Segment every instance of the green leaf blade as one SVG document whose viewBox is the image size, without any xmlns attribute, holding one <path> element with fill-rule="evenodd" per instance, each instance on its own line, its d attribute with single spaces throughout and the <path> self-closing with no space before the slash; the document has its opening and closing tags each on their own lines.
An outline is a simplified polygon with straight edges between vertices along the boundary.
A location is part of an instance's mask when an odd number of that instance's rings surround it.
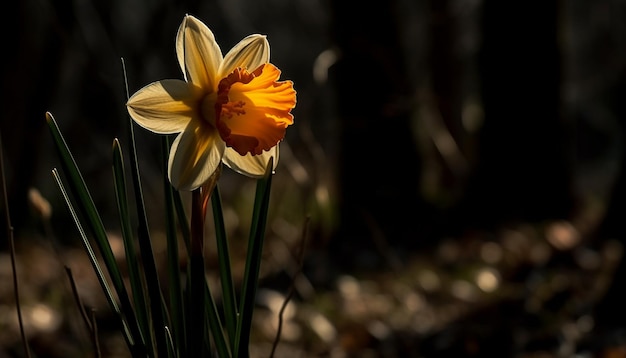
<svg viewBox="0 0 626 358">
<path fill-rule="evenodd" d="M 167 242 L 167 268 L 169 284 L 170 312 L 172 327 L 170 330 L 173 334 L 172 340 L 174 348 L 178 353 L 179 356 L 187 356 L 185 345 L 186 340 L 184 306 L 183 301 L 183 294 L 179 261 L 179 257 L 178 238 L 176 228 L 176 213 L 174 201 L 174 190 L 170 183 L 166 175 L 163 175 L 163 182 L 165 201 L 166 238 Z M 167 171 L 168 156 L 170 144 L 167 136 L 162 136 L 162 150 L 161 158 L 163 171 Z"/>
<path fill-rule="evenodd" d="M 269 208 L 269 201 L 272 178 L 273 158 L 271 158 L 266 169 L 265 176 L 257 181 L 257 185 L 254 204 L 244 276 L 237 329 L 235 343 L 235 357 L 240 358 L 248 357 L 249 353 L 248 351 L 253 313 L 258 285 L 258 281 L 260 270 L 265 232 Z"/>
<path fill-rule="evenodd" d="M 147 303 L 145 295 L 145 284 L 142 275 L 142 271 L 135 248 L 135 242 L 131 224 L 126 187 L 126 183 L 122 152 L 120 142 L 115 138 L 113 145 L 113 171 L 116 199 L 120 219 L 122 234 L 129 273 L 129 278 L 138 320 L 143 337 L 148 349 L 152 352 L 153 346 L 151 328 L 149 321 L 149 314 L 147 310 Z"/>
<path fill-rule="evenodd" d="M 97 244 L 114 287 L 121 304 L 123 313 L 126 317 L 133 337 L 136 342 L 145 348 L 145 343 L 142 339 L 138 323 L 125 285 L 114 255 L 110 246 L 104 225 L 80 172 L 52 114 L 49 112 L 46 113 L 46 120 L 52 135 L 56 150 L 61 160 L 61 165 L 69 180 L 70 190 L 77 201 L 79 212 L 84 216 Z"/>
<path fill-rule="evenodd" d="M 223 304 L 226 329 L 231 345 L 231 350 L 234 350 L 238 314 L 237 299 L 236 301 L 235 291 L 231 269 L 231 264 L 228 240 L 226 233 L 220 195 L 218 186 L 216 185 L 211 197 L 212 208 L 214 220 L 218 257 L 219 273 L 222 290 Z"/>
</svg>

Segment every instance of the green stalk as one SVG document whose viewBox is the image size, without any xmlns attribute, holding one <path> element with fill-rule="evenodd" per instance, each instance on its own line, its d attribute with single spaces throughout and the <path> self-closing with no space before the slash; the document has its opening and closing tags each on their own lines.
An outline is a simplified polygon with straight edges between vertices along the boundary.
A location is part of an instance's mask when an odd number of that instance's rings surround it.
<svg viewBox="0 0 626 358">
<path fill-rule="evenodd" d="M 210 288 L 205 278 L 204 257 L 204 218 L 206 213 L 207 193 L 202 190 L 213 187 L 214 183 L 192 191 L 191 233 L 190 252 L 189 281 L 188 295 L 190 304 L 188 312 L 189 316 L 187 332 L 188 341 L 187 352 L 200 352 L 200 356 L 210 355 L 207 329 L 211 332 L 219 358 L 225 358 L 232 357 L 225 339 L 223 329 Z M 212 180 L 216 180 L 220 173 L 215 173 Z"/>
<path fill-rule="evenodd" d="M 189 341 L 187 346 L 188 352 L 194 352 L 201 357 L 208 353 L 204 351 L 205 348 L 203 342 L 206 335 L 205 326 L 205 288 L 206 284 L 203 253 L 204 245 L 204 214 L 201 188 L 197 188 L 192 193 L 191 235 L 190 270 L 189 268 L 190 280 L 189 293 L 190 297 L 189 326 L 188 333 Z"/>
<path fill-rule="evenodd" d="M 181 232 L 182 238 L 186 248 L 188 254 L 190 254 L 191 249 L 190 246 L 191 237 L 190 228 L 188 224 L 188 220 L 183 204 L 180 192 L 176 191 L 173 191 L 173 201 L 176 214 L 179 224 L 179 228 Z"/>
<path fill-rule="evenodd" d="M 173 194 L 174 196 L 174 191 L 166 175 L 163 175 L 163 182 L 165 198 L 166 218 L 167 254 L 167 261 L 169 285 L 170 311 L 172 326 L 169 332 L 173 332 L 173 337 L 169 337 L 173 342 L 173 349 L 177 352 L 177 356 L 186 356 L 185 341 L 185 322 L 184 318 L 182 288 L 180 276 L 178 243 L 176 229 L 176 223 Z M 165 173 L 167 172 L 169 146 L 169 141 L 167 136 L 162 136 L 162 167 Z"/>
<path fill-rule="evenodd" d="M 232 274 L 228 240 L 226 236 L 223 213 L 218 185 L 216 185 L 212 195 L 211 200 L 214 218 L 216 239 L 218 255 L 219 272 L 222 291 L 226 328 L 231 345 L 231 350 L 234 351 L 234 346 L 236 333 L 237 319 L 238 314 L 237 309 L 237 304 Z"/>
<path fill-rule="evenodd" d="M 166 323 L 163 312 L 164 308 L 162 304 L 162 293 L 158 277 L 158 273 L 151 243 L 150 235 L 145 207 L 137 157 L 136 143 L 134 133 L 134 128 L 132 119 L 129 116 L 128 120 L 129 136 L 131 148 L 130 158 L 131 170 L 131 174 L 134 187 L 139 223 L 138 228 L 138 237 L 141 255 L 144 263 L 144 269 L 149 297 L 151 316 L 154 329 L 153 332 L 159 358 L 167 357 L 168 351 L 166 340 Z M 122 64 L 126 96 L 128 98 L 129 94 L 124 61 L 122 60 Z"/>
<path fill-rule="evenodd" d="M 109 242 L 103 223 L 75 161 L 51 113 L 47 111 L 46 116 L 47 123 L 49 127 L 58 153 L 61 160 L 61 164 L 70 182 L 70 189 L 77 202 L 80 212 L 86 218 L 87 223 L 93 234 L 116 292 L 121 304 L 122 311 L 127 320 L 135 344 L 139 351 L 145 351 L 145 346 L 131 302 L 121 274 L 118 267 Z"/>
<path fill-rule="evenodd" d="M 115 299 L 107 281 L 104 276 L 97 259 L 80 221 L 58 172 L 55 167 L 52 173 L 64 199 L 81 237 L 83 245 L 87 253 L 89 260 L 102 288 L 108 303 L 112 310 L 119 319 L 122 333 L 133 356 L 140 357 L 146 356 L 145 348 L 136 344 L 129 329 L 129 322 L 123 315 Z"/>
<path fill-rule="evenodd" d="M 137 314 L 144 340 L 149 351 L 153 350 L 151 330 L 147 308 L 147 303 L 144 291 L 145 289 L 138 258 L 135 248 L 135 242 L 133 232 L 131 228 L 130 216 L 128 208 L 128 203 L 125 174 L 122 153 L 119 141 L 114 138 L 113 149 L 113 170 L 116 198 L 125 250 L 127 265 L 128 263 L 130 284 Z"/>
<path fill-rule="evenodd" d="M 242 292 L 242 297 L 240 303 L 240 314 L 237 329 L 234 348 L 234 357 L 241 358 L 247 358 L 249 355 L 249 344 L 252 318 L 258 285 L 258 280 L 260 269 L 269 203 L 271 185 L 273 162 L 273 158 L 271 158 L 266 169 L 264 177 L 258 180 L 257 185 L 252 220 L 251 225 Z"/>
</svg>

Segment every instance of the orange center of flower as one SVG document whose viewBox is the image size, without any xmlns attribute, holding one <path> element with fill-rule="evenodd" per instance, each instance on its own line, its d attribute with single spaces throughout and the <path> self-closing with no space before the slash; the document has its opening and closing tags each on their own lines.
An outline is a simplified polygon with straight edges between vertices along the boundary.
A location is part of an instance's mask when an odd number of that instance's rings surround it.
<svg viewBox="0 0 626 358">
<path fill-rule="evenodd" d="M 237 68 L 219 82 L 215 107 L 215 125 L 226 145 L 234 149 L 241 155 L 251 154 L 256 155 L 270 149 L 283 139 L 286 127 L 293 123 L 293 117 L 290 112 L 295 105 L 295 92 L 290 81 L 276 82 L 281 72 L 271 64 L 265 64 L 250 72 L 242 68 Z"/>
</svg>

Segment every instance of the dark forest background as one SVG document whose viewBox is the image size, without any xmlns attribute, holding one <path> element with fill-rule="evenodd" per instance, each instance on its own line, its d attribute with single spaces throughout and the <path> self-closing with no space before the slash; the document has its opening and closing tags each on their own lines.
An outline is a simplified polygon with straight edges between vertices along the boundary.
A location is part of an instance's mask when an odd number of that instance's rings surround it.
<svg viewBox="0 0 626 358">
<path fill-rule="evenodd" d="M 115 232 L 116 218 L 110 151 L 113 137 L 128 147 L 122 58 L 131 93 L 148 83 L 165 78 L 181 78 L 174 50 L 175 33 L 185 13 L 198 17 L 212 29 L 224 53 L 250 32 L 268 35 L 272 60 L 282 71 L 282 78 L 294 80 L 298 96 L 294 126 L 288 129 L 273 189 L 275 208 L 269 234 L 293 250 L 301 240 L 300 231 L 310 216 L 304 274 L 312 288 L 333 291 L 338 277 L 408 272 L 417 258 L 430 257 L 435 271 L 465 262 L 460 259 L 447 262 L 439 256 L 443 244 L 468 252 L 477 239 L 501 245 L 510 231 L 527 234 L 550 248 L 550 259 L 538 266 L 586 270 L 575 261 L 581 251 L 598 253 L 613 250 L 619 258 L 626 235 L 626 152 L 626 0 L 579 1 L 397 0 L 370 3 L 333 0 L 265 0 L 167 1 L 151 0 L 23 0 L 1 4 L 2 72 L 0 123 L 11 214 L 19 247 L 24 251 L 47 242 L 32 199 L 33 187 L 49 201 L 53 211 L 49 221 L 59 243 L 70 248 L 78 244 L 76 231 L 49 172 L 59 164 L 43 117 L 46 110 L 54 113 L 108 226 Z M 626 277 L 622 262 L 612 269 L 601 292 L 582 310 L 595 319 L 595 330 L 588 332 L 601 347 L 608 332 L 620 332 L 626 325 L 621 283 Z M 155 231 L 160 230 L 161 174 L 158 139 L 139 128 L 136 133 L 147 196 L 154 200 L 149 217 Z M 247 232 L 236 225 L 244 221 L 253 182 L 227 172 L 223 181 L 224 201 L 232 203 L 233 237 Z M 293 262 L 275 259 L 265 284 L 283 291 Z M 426 356 L 426 352 L 444 351 L 441 345 L 425 343 L 378 356 Z M 551 274 L 532 265 L 516 270 L 509 278 L 526 284 L 531 276 Z M 466 331 L 459 329 L 446 344 L 468 355 Z M 439 328 L 408 340 L 434 343 L 446 329 Z M 512 332 L 504 356 L 512 356 L 519 338 Z M 514 323 L 498 321 L 493 327 L 509 327 Z M 316 301 L 300 291 L 302 301 Z M 2 235 L 0 250 L 8 246 Z"/>
</svg>

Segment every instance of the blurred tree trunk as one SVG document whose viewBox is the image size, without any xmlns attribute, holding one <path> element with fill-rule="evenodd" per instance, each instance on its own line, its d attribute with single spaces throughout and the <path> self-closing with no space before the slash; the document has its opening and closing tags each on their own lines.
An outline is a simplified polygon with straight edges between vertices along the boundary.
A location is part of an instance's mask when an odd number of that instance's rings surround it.
<svg viewBox="0 0 626 358">
<path fill-rule="evenodd" d="M 422 71 L 426 80 L 417 85 L 416 97 L 417 101 L 416 134 L 420 140 L 421 158 L 423 163 L 422 184 L 422 196 L 437 209 L 439 219 L 432 223 L 437 236 L 457 236 L 463 233 L 462 221 L 450 216 L 455 211 L 466 190 L 467 180 L 475 159 L 475 133 L 482 119 L 479 107 L 479 87 L 476 61 L 480 34 L 478 24 L 481 6 L 477 3 L 459 7 L 454 1 L 444 0 L 428 0 L 428 25 L 426 65 Z"/>
<path fill-rule="evenodd" d="M 601 176 L 594 177 L 595 181 L 603 183 L 614 173 L 613 163 L 619 163 L 615 177 L 608 190 L 606 211 L 596 230 L 591 233 L 594 244 L 603 245 L 609 240 L 617 240 L 622 246 L 622 256 L 604 296 L 595 306 L 595 332 L 603 338 L 614 337 L 616 332 L 626 330 L 626 312 L 623 307 L 626 300 L 626 292 L 623 287 L 626 274 L 626 174 L 626 145 L 623 141 L 626 137 L 626 51 L 624 43 L 626 5 L 623 1 L 607 0 L 588 2 L 580 0 L 569 4 L 573 42 L 572 50 L 575 61 L 574 73 L 577 86 L 577 101 L 586 107 L 579 105 L 581 137 L 587 141 L 583 143 L 581 156 L 584 161 L 594 163 Z M 592 107 L 594 111 L 585 110 Z"/>
<path fill-rule="evenodd" d="M 602 329 L 626 328 L 626 311 L 624 311 L 624 304 L 626 301 L 626 290 L 624 290 L 624 279 L 626 276 L 626 259 L 622 256 L 617 268 L 614 273 L 610 284 L 605 294 L 601 300 L 596 306 L 596 325 Z M 626 228 L 624 221 L 626 210 L 626 162 L 622 159 L 620 171 L 610 199 L 607 214 L 595 236 L 603 240 L 617 238 L 624 248 L 626 248 Z"/>
<path fill-rule="evenodd" d="M 484 125 L 480 133 L 476 169 L 469 183 L 460 218 L 470 226 L 493 227 L 507 222 L 532 221 L 569 217 L 573 202 L 570 173 L 567 152 L 568 145 L 560 111 L 560 58 L 557 40 L 557 20 L 558 2 L 513 3 L 496 0 L 486 0 L 483 5 L 482 38 L 482 48 L 478 57 L 482 99 L 484 107 Z"/>
<path fill-rule="evenodd" d="M 623 252 L 619 263 L 608 289 L 603 298 L 597 306 L 596 324 L 603 329 L 626 328 L 626 312 L 623 307 L 626 302 L 626 291 L 623 286 L 626 275 L 626 160 L 626 146 L 623 142 L 618 174 L 608 198 L 608 204 L 605 215 L 597 230 L 594 234 L 594 238 L 603 241 L 616 239 L 621 243 Z M 619 79 L 609 92 L 608 104 L 611 110 L 620 121 L 622 132 L 620 138 L 626 138 L 626 108 L 623 103 L 626 98 L 626 72 L 622 69 Z"/>
<path fill-rule="evenodd" d="M 12 224 L 18 232 L 30 215 L 27 191 L 33 184 L 39 162 L 39 151 L 43 138 L 45 123 L 45 113 L 53 96 L 58 73 L 58 67 L 62 45 L 57 29 L 51 21 L 49 9 L 41 9 L 42 3 L 34 1 L 12 1 L 3 3 L 1 12 L 2 22 L 3 45 L 9 50 L 4 53 L 2 91 L 1 119 L 0 126 L 6 158 L 8 195 Z M 60 15 L 67 15 L 69 11 L 60 11 Z"/>
<path fill-rule="evenodd" d="M 399 36 L 399 22 L 396 15 L 398 1 L 379 1 L 372 5 L 340 0 L 331 1 L 333 39 L 340 52 L 340 58 L 332 70 L 331 77 L 336 86 L 339 116 L 341 120 L 339 166 L 340 208 L 340 226 L 336 238 L 331 241 L 331 252 L 342 258 L 343 262 L 361 259 L 351 256 L 377 249 L 375 243 L 404 243 L 419 240 L 419 225 L 426 221 L 422 204 L 418 197 L 419 162 L 410 124 L 410 113 L 406 101 L 410 91 L 406 66 Z"/>
<path fill-rule="evenodd" d="M 563 2 L 564 48 L 567 58 L 564 102 L 570 118 L 575 125 L 575 161 L 577 188 L 583 204 L 592 203 L 588 205 L 591 219 L 581 225 L 583 233 L 590 242 L 584 243 L 602 248 L 609 240 L 617 240 L 626 248 L 626 226 L 624 222 L 626 207 L 626 146 L 623 141 L 626 136 L 626 109 L 624 105 L 626 97 L 626 48 L 624 44 L 626 4 L 623 0 L 599 0 L 591 2 L 583 0 Z M 626 314 L 623 309 L 626 295 L 622 287 L 626 269 L 626 262 L 623 258 L 603 299 L 595 305 L 595 333 L 605 339 L 613 328 L 626 328 Z M 603 217 L 599 217 L 595 210 L 598 201 L 606 205 Z"/>
</svg>

